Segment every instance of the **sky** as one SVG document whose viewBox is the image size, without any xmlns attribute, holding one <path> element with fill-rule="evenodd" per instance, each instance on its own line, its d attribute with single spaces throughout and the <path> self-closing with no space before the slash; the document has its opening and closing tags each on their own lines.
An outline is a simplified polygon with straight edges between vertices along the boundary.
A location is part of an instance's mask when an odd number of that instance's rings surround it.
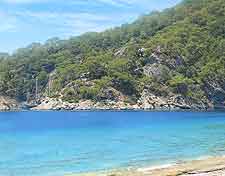
<svg viewBox="0 0 225 176">
<path fill-rule="evenodd" d="M 126 23 L 130 23 L 142 15 L 149 13 L 154 10 L 160 10 L 174 6 L 182 0 L 0 0 L 0 52 L 14 52 L 16 49 L 27 46 L 33 42 L 43 42 L 50 38 L 57 37 L 64 39 L 74 36 L 80 35 L 86 32 L 97 32 L 120 25 Z"/>
</svg>

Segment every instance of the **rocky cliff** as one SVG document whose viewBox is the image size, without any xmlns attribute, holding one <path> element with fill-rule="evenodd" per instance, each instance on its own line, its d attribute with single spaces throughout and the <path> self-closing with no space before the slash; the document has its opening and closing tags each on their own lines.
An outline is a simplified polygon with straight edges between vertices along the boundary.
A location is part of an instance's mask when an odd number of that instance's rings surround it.
<svg viewBox="0 0 225 176">
<path fill-rule="evenodd" d="M 20 104 L 15 100 L 11 98 L 3 96 L 0 96 L 0 111 L 14 111 L 22 109 L 20 108 Z"/>
</svg>

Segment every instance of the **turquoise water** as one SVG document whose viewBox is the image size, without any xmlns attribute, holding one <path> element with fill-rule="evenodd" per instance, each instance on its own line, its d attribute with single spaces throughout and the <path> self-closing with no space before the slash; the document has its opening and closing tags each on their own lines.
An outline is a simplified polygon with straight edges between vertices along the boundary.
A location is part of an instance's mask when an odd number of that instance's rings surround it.
<svg viewBox="0 0 225 176">
<path fill-rule="evenodd" d="M 225 113 L 221 112 L 196 113 L 190 112 L 12 112 L 8 113 L 0 113 L 0 176 L 60 176 L 69 173 L 75 173 L 136 166 L 144 166 L 164 164 L 211 155 L 221 155 L 225 154 Z"/>
</svg>

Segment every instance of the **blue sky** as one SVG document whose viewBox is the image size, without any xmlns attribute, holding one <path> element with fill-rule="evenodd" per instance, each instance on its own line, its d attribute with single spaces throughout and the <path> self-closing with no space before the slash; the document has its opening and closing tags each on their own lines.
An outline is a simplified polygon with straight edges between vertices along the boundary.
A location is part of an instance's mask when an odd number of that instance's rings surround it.
<svg viewBox="0 0 225 176">
<path fill-rule="evenodd" d="M 18 47 L 23 47 L 33 42 L 43 42 L 48 39 L 54 37 L 67 38 L 71 36 L 75 36 L 90 31 L 102 31 L 108 28 L 118 26 L 124 23 L 129 23 L 135 20 L 139 16 L 148 13 L 153 10 L 161 10 L 165 8 L 173 6 L 182 0 L 0 0 L 0 52 L 14 52 Z"/>
</svg>

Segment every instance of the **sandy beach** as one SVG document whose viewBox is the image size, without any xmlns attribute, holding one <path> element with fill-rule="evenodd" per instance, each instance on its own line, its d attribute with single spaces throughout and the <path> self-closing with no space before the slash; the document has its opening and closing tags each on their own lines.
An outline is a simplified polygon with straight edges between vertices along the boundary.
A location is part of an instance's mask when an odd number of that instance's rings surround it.
<svg viewBox="0 0 225 176">
<path fill-rule="evenodd" d="M 225 176 L 225 156 L 221 156 L 223 157 L 212 157 L 205 159 L 194 160 L 192 161 L 176 164 L 169 166 L 170 165 L 165 165 L 161 167 L 154 167 L 156 168 L 150 167 L 134 169 L 130 169 L 117 171 L 104 172 L 92 173 L 77 174 L 73 174 L 65 175 L 66 176 Z"/>
</svg>

